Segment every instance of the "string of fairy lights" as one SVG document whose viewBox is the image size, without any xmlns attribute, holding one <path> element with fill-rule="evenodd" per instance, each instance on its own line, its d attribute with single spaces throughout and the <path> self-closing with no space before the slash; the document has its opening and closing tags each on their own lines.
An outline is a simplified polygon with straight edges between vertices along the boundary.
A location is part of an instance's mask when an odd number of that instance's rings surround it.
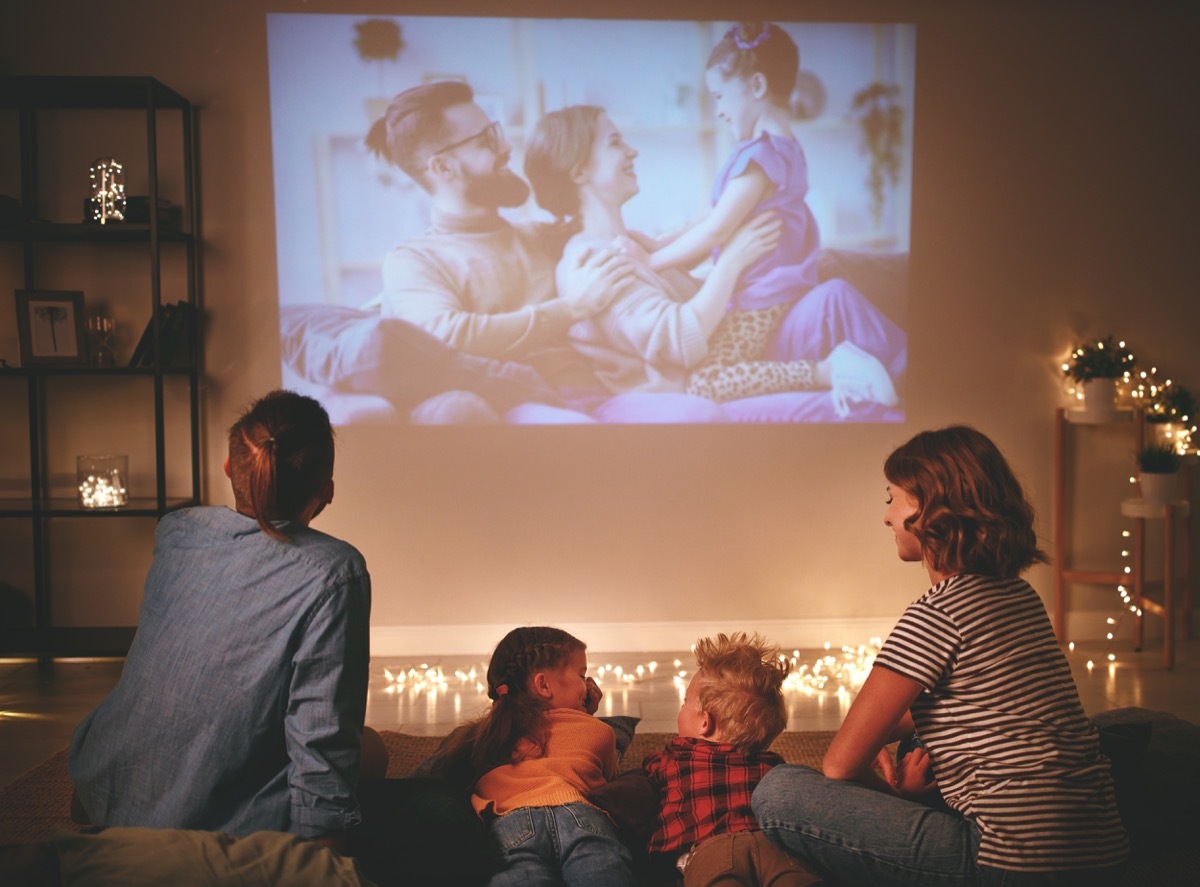
<svg viewBox="0 0 1200 887">
<path fill-rule="evenodd" d="M 789 673 L 783 684 L 783 692 L 815 696 L 830 695 L 845 700 L 861 687 L 883 642 L 876 637 L 864 645 L 835 647 L 827 642 L 815 658 L 808 658 L 798 648 L 778 656 L 788 665 Z M 385 694 L 402 696 L 411 702 L 427 696 L 455 693 L 461 696 L 474 696 L 481 705 L 487 703 L 486 663 L 479 662 L 453 667 L 424 662 L 400 667 L 383 669 Z M 649 679 L 661 679 L 669 672 L 672 685 L 682 700 L 691 671 L 683 660 L 676 658 L 665 663 L 653 659 L 628 667 L 608 662 L 595 667 L 591 674 L 605 692 L 638 684 Z"/>
<path fill-rule="evenodd" d="M 1158 366 L 1138 367 L 1138 360 L 1125 341 L 1109 336 L 1076 346 L 1061 364 L 1068 395 L 1080 401 L 1084 398 L 1083 381 L 1091 372 L 1102 369 L 1095 377 L 1109 377 L 1115 379 L 1114 390 L 1115 404 L 1142 411 L 1148 428 L 1155 437 L 1147 444 L 1167 447 L 1181 456 L 1196 455 L 1193 439 L 1197 432 L 1195 399 L 1186 388 L 1160 372 Z M 1117 658 L 1112 646 L 1127 614 L 1139 618 L 1143 616 L 1126 583 L 1132 572 L 1130 543 L 1131 531 L 1121 529 L 1120 572 L 1126 579 L 1115 586 L 1120 603 L 1118 615 L 1107 617 L 1105 661 L 1115 663 Z M 1089 671 L 1095 667 L 1094 659 L 1085 663 Z M 1137 476 L 1130 476 L 1129 484 L 1137 484 Z"/>
</svg>

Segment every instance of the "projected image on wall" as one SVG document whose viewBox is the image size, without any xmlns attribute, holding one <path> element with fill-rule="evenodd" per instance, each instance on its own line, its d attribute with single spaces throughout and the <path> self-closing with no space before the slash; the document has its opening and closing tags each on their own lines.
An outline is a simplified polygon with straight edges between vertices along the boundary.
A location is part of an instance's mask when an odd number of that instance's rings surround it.
<svg viewBox="0 0 1200 887">
<path fill-rule="evenodd" d="M 478 424 L 896 422 L 905 416 L 915 34 L 913 24 L 622 21 L 274 14 L 267 16 L 283 382 L 321 398 L 337 423 Z"/>
</svg>

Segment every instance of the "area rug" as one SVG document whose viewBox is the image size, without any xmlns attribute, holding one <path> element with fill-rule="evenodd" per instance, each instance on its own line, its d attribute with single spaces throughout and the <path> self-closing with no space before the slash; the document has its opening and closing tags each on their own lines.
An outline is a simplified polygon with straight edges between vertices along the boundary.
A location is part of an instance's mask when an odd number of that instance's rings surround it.
<svg viewBox="0 0 1200 887">
<path fill-rule="evenodd" d="M 0 845 L 32 843 L 47 840 L 62 830 L 78 830 L 69 817 L 71 787 L 67 770 L 67 752 L 64 748 L 0 791 Z M 1200 865 L 1200 851 L 1186 842 L 1175 842 L 1170 846 L 1159 848 L 1152 854 L 1138 856 L 1132 861 L 1122 883 L 1128 887 L 1141 887 L 1148 884 L 1170 885 L 1191 883 Z M 394 779 L 408 775 L 433 752 L 443 737 L 410 735 L 391 731 L 380 731 L 389 755 L 388 776 Z M 787 761 L 817 767 L 834 734 L 830 732 L 785 732 L 771 747 Z M 661 748 L 674 734 L 645 733 L 635 735 L 624 755 L 624 767 L 634 767 L 647 755 Z"/>
<path fill-rule="evenodd" d="M 31 843 L 47 840 L 60 830 L 78 830 L 69 817 L 70 800 L 72 791 L 67 770 L 67 752 L 64 748 L 19 778 L 0 793 L 0 844 Z M 435 750 L 443 736 L 418 736 L 390 731 L 379 731 L 389 754 L 388 777 L 398 778 L 408 775 Z M 817 765 L 833 734 L 825 732 L 789 732 L 781 735 L 772 747 L 790 762 Z M 629 767 L 636 766 L 648 754 L 659 749 L 674 736 L 666 733 L 635 734 L 623 758 Z"/>
</svg>

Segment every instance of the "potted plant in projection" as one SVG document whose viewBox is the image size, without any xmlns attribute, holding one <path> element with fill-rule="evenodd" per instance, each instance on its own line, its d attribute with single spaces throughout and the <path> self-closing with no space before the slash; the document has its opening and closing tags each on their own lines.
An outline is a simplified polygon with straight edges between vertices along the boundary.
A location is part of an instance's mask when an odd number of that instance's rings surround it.
<svg viewBox="0 0 1200 887">
<path fill-rule="evenodd" d="M 1154 443 L 1146 446 L 1137 455 L 1140 491 L 1142 499 L 1146 504 L 1163 505 L 1180 498 L 1179 470 L 1182 464 L 1182 457 L 1171 444 Z"/>
<path fill-rule="evenodd" d="M 377 72 L 377 90 L 375 95 L 366 97 L 367 115 L 373 121 L 379 118 L 386 110 L 391 99 L 385 86 L 384 75 L 386 65 L 395 63 L 406 45 L 400 23 L 388 18 L 369 18 L 355 23 L 354 47 L 360 59 Z"/>
<path fill-rule="evenodd" d="M 869 156 L 869 169 L 866 183 L 870 197 L 870 209 L 876 226 L 882 222 L 886 186 L 894 187 L 899 182 L 904 138 L 904 110 L 900 100 L 901 90 L 898 85 L 873 82 L 856 93 L 852 99 L 851 114 L 857 121 L 860 129 L 862 150 Z"/>
<path fill-rule="evenodd" d="M 1113 335 L 1092 342 L 1086 342 L 1073 349 L 1067 361 L 1062 364 L 1062 370 L 1065 376 L 1076 384 L 1076 392 L 1081 399 L 1084 413 L 1097 419 L 1109 418 L 1115 413 L 1116 381 L 1126 376 L 1135 367 L 1135 357 L 1124 341 L 1116 342 Z"/>
</svg>

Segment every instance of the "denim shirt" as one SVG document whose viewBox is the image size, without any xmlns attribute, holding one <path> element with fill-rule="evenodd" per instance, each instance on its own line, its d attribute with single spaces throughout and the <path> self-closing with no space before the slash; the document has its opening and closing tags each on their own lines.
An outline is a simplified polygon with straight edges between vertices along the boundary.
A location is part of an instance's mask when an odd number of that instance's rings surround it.
<svg viewBox="0 0 1200 887">
<path fill-rule="evenodd" d="M 199 507 L 168 514 L 158 524 L 153 562 L 146 581 L 138 629 L 117 686 L 77 728 L 70 749 L 70 774 L 84 808 L 96 824 L 215 830 L 242 836 L 258 830 L 289 831 L 305 837 L 343 831 L 359 821 L 355 797 L 368 680 L 370 583 L 364 559 L 352 546 L 312 529 L 281 523 L 291 540 L 283 543 L 264 534 L 255 520 L 223 507 Z"/>
</svg>

